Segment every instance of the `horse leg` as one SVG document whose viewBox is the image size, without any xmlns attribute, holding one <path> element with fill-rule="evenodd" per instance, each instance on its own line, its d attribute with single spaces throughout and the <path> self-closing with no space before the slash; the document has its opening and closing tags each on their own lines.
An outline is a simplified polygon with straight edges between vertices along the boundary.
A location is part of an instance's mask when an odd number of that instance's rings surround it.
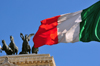
<svg viewBox="0 0 100 66">
<path fill-rule="evenodd" d="M 30 53 L 30 48 L 29 50 L 29 55 Z"/>
<path fill-rule="evenodd" d="M 17 54 L 17 52 L 15 51 L 16 56 Z"/>
<path fill-rule="evenodd" d="M 16 48 L 15 50 L 16 56 L 18 52 L 18 51 Z"/>
</svg>

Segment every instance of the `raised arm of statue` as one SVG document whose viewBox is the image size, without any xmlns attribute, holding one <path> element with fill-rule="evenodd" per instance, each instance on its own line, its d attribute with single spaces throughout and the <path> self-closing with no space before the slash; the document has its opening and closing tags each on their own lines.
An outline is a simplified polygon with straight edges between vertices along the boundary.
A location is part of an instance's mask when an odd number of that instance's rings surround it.
<svg viewBox="0 0 100 66">
<path fill-rule="evenodd" d="M 21 37 L 23 41 L 24 39 L 24 37 L 22 33 L 20 33 L 20 37 Z"/>
</svg>

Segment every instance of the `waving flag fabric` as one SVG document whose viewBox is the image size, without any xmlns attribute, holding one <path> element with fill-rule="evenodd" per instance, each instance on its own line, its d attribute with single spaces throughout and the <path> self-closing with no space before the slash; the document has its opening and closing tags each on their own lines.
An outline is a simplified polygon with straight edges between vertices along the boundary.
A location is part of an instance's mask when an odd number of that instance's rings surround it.
<svg viewBox="0 0 100 66">
<path fill-rule="evenodd" d="M 100 1 L 98 1 L 98 2 L 94 4 L 86 9 L 72 13 L 69 13 L 60 15 L 45 19 L 41 21 L 41 25 L 40 25 L 39 29 L 35 35 L 33 39 L 34 43 L 34 47 L 36 48 L 44 45 L 52 45 L 57 44 L 62 42 L 63 43 L 72 43 L 80 41 L 85 42 L 96 41 L 100 41 Z"/>
</svg>

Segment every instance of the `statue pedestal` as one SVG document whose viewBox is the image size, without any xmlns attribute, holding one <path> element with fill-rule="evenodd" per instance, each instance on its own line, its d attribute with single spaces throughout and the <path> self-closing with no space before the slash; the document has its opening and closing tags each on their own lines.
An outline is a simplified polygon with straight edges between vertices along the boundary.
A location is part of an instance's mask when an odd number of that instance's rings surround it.
<svg viewBox="0 0 100 66">
<path fill-rule="evenodd" d="M 48 54 L 22 54 L 20 55 L 13 55 L 1 56 L 0 59 L 0 66 L 56 66 L 54 60 L 55 59 Z"/>
</svg>

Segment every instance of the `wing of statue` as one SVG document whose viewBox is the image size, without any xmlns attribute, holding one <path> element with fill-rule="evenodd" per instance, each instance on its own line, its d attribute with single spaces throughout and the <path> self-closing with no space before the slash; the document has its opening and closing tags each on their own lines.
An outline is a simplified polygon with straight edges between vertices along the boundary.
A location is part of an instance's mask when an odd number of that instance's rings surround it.
<svg viewBox="0 0 100 66">
<path fill-rule="evenodd" d="M 31 34 L 29 34 L 28 39 L 29 40 L 31 39 L 29 38 L 35 34 L 33 33 Z"/>
</svg>

